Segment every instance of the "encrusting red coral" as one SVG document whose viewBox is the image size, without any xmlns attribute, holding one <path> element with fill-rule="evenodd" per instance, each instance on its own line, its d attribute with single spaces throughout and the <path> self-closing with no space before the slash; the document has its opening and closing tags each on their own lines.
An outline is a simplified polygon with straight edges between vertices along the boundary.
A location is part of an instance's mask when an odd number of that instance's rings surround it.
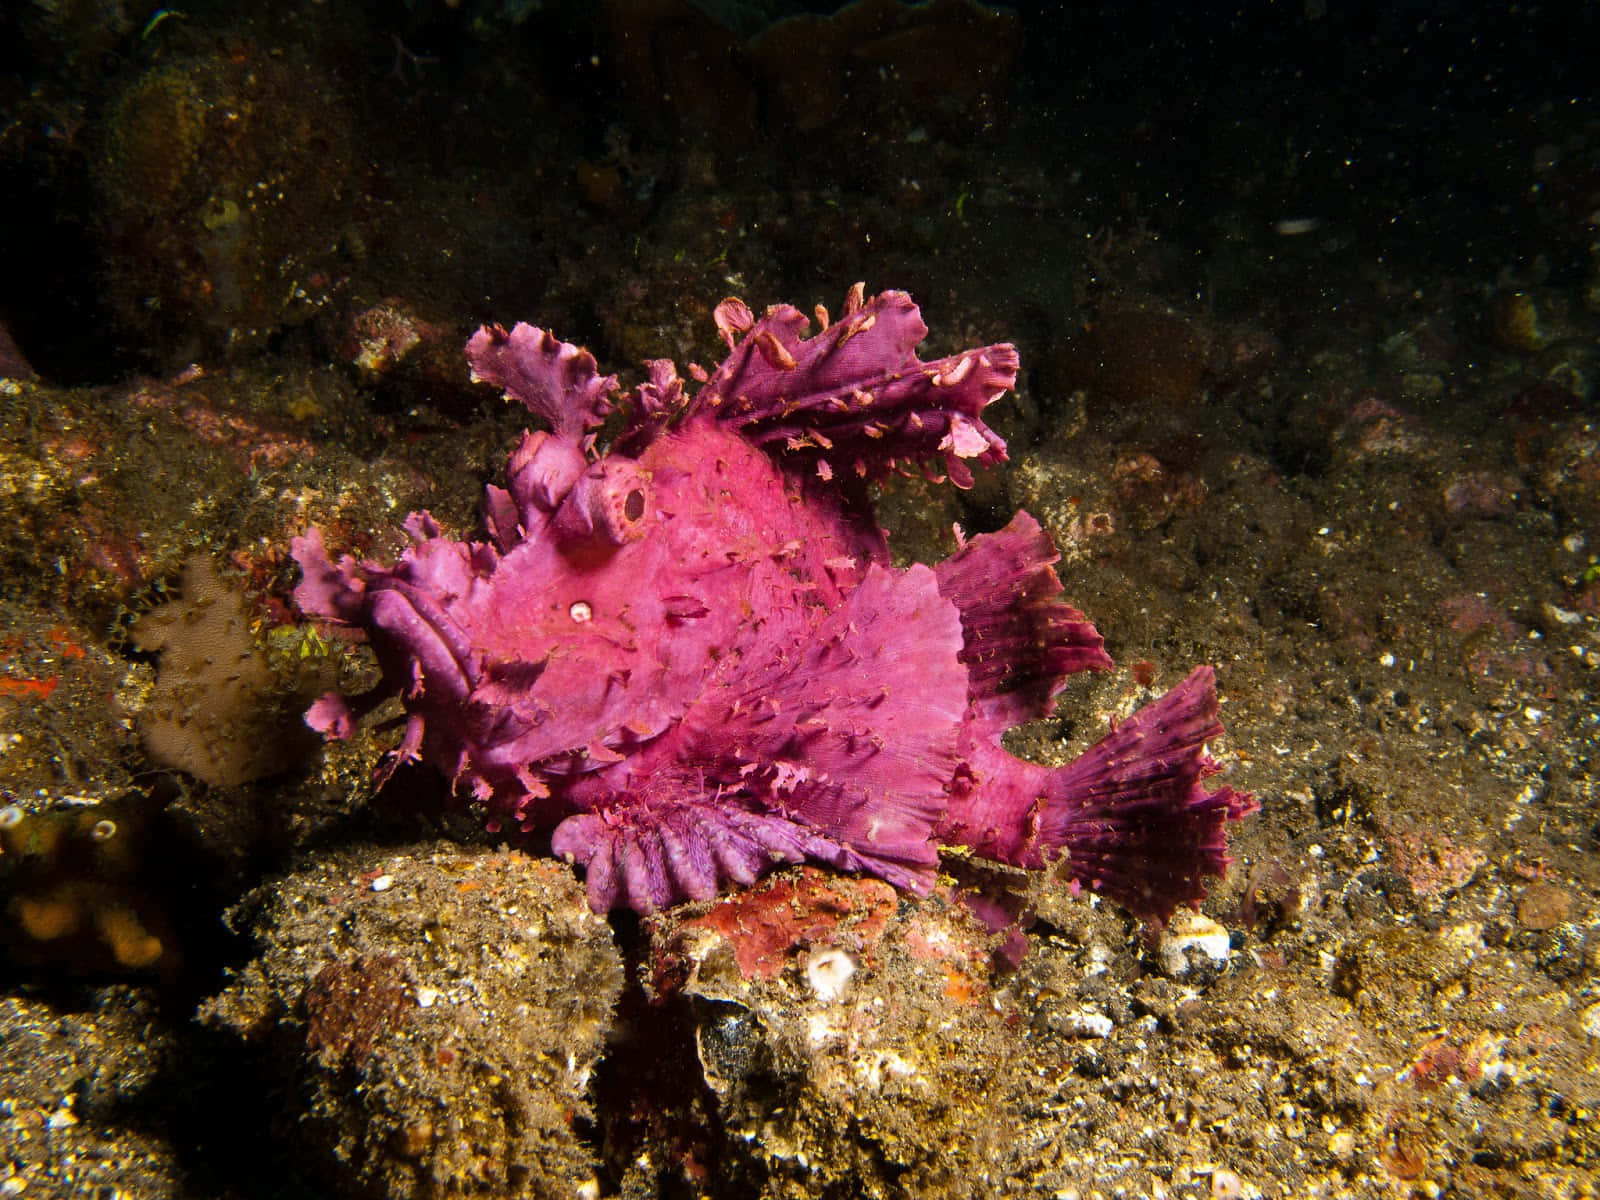
<svg viewBox="0 0 1600 1200">
<path fill-rule="evenodd" d="M 957 487 L 971 484 L 970 463 L 1002 462 L 1006 445 L 982 420 L 983 409 L 1015 383 L 1016 349 L 1001 343 L 922 363 L 914 351 L 928 332 L 911 297 L 891 290 L 866 301 L 858 284 L 839 319 L 808 339 L 800 311 L 777 305 L 758 320 L 736 299 L 715 310 L 730 355 L 691 395 L 670 361 L 652 361 L 618 441 L 601 453 L 594 438 L 618 387 L 587 352 L 528 325 L 480 330 L 467 345 L 473 372 L 541 416 L 549 428 L 525 435 L 485 503 L 489 542 L 452 541 L 425 512 L 405 522 L 415 543 L 395 566 L 328 557 L 316 528 L 293 544 L 305 577 L 295 594 L 302 611 L 365 631 L 384 671 L 380 689 L 356 701 L 325 695 L 307 720 L 330 737 L 349 736 L 357 715 L 388 695 L 401 695 L 409 720 L 396 760 L 421 758 L 438 766 L 501 827 L 549 834 L 552 851 L 584 866 L 591 906 L 651 911 L 753 881 L 775 863 L 808 861 L 866 873 L 920 893 L 933 886 L 940 844 L 1029 868 L 1066 853 L 1071 877 L 1155 921 L 1204 896 L 1203 877 L 1226 869 L 1226 825 L 1254 808 L 1248 795 L 1200 784 L 1215 769 L 1204 744 L 1221 734 L 1211 669 L 1204 666 L 1069 765 L 1053 770 L 1012 757 L 999 743 L 1006 728 L 1048 714 L 1069 673 L 1111 666 L 1096 629 L 1061 598 L 1052 540 L 1025 512 L 933 567 L 893 568 L 865 486 L 890 471 L 939 463 Z"/>
</svg>

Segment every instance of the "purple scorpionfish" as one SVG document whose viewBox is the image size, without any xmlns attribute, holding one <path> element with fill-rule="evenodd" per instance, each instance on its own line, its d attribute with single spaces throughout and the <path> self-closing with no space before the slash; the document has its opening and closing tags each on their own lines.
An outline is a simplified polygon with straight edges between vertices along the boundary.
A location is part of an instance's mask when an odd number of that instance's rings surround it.
<svg viewBox="0 0 1600 1200">
<path fill-rule="evenodd" d="M 1216 768 L 1204 745 L 1221 734 L 1212 669 L 1202 666 L 1068 765 L 1051 769 L 1011 756 L 1000 743 L 1008 727 L 1048 715 L 1069 674 L 1112 665 L 1094 625 L 1060 598 L 1052 539 L 1023 511 L 1001 530 L 972 537 L 936 566 L 892 567 L 867 486 L 894 469 L 942 470 L 958 487 L 971 484 L 970 465 L 1003 462 L 1006 445 L 983 421 L 984 408 L 1013 386 L 1020 360 L 1012 344 L 996 344 L 925 363 L 914 352 L 928 332 L 910 296 L 892 290 L 867 300 L 857 284 L 836 322 L 819 305 L 816 335 L 796 308 L 776 305 L 758 320 L 736 299 L 715 310 L 730 354 L 713 374 L 692 367 L 693 388 L 663 359 L 628 397 L 626 426 L 607 450 L 595 444 L 618 387 L 588 352 L 529 325 L 480 329 L 466 347 L 473 372 L 541 417 L 546 428 L 524 435 L 486 499 L 487 541 L 455 541 L 424 511 L 404 523 L 414 542 L 394 565 L 330 558 L 315 527 L 293 543 L 304 577 L 294 596 L 303 612 L 365 633 L 383 670 L 380 687 L 359 698 L 324 695 L 306 716 L 328 738 L 349 737 L 359 714 L 398 694 L 408 715 L 402 744 L 389 763 L 426 759 L 485 812 L 492 828 L 548 837 L 551 851 L 583 866 L 592 907 L 646 912 L 752 882 L 776 864 L 810 862 L 873 875 L 920 894 L 934 885 L 941 846 L 1025 869 L 1062 859 L 1070 879 L 1155 922 L 1204 897 L 1203 878 L 1226 870 L 1226 826 L 1255 807 L 1248 794 L 1201 784 Z"/>
</svg>

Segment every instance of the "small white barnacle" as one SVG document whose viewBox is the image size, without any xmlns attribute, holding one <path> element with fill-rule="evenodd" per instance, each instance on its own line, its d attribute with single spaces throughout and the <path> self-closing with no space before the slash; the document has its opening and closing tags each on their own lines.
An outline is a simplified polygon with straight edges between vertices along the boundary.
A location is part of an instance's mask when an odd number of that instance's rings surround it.
<svg viewBox="0 0 1600 1200">
<path fill-rule="evenodd" d="M 586 601 L 580 600 L 572 603 L 569 609 L 569 616 L 574 623 L 582 624 L 591 620 L 593 616 L 593 610 L 591 604 Z"/>
<path fill-rule="evenodd" d="M 840 999 L 844 994 L 857 967 L 855 959 L 846 951 L 837 947 L 825 947 L 813 951 L 805 961 L 804 970 L 808 985 L 818 1000 L 827 1003 Z"/>
<path fill-rule="evenodd" d="M 118 827 L 115 821 L 107 818 L 103 818 L 95 823 L 90 832 L 91 839 L 97 842 L 109 841 L 116 835 Z"/>
</svg>

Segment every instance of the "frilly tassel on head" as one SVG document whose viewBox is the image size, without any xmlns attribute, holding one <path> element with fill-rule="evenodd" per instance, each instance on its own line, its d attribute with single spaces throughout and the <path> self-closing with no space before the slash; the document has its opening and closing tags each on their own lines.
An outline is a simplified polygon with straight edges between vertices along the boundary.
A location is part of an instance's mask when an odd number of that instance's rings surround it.
<svg viewBox="0 0 1600 1200">
<path fill-rule="evenodd" d="M 599 426 L 612 407 L 608 397 L 618 386 L 615 375 L 600 376 L 594 356 L 581 347 L 560 341 L 547 331 L 520 322 L 509 331 L 498 325 L 481 328 L 468 340 L 467 355 L 474 381 L 488 382 L 503 389 L 504 393 L 544 419 L 556 436 L 578 444 L 586 432 Z"/>
</svg>

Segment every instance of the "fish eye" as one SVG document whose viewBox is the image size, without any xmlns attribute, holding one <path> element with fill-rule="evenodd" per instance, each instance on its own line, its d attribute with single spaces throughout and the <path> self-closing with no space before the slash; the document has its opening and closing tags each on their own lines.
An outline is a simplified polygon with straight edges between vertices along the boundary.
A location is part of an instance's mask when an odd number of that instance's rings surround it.
<svg viewBox="0 0 1600 1200">
<path fill-rule="evenodd" d="M 645 499 L 641 489 L 635 488 L 626 495 L 624 502 L 624 514 L 629 521 L 637 521 L 643 516 L 645 505 Z"/>
</svg>

